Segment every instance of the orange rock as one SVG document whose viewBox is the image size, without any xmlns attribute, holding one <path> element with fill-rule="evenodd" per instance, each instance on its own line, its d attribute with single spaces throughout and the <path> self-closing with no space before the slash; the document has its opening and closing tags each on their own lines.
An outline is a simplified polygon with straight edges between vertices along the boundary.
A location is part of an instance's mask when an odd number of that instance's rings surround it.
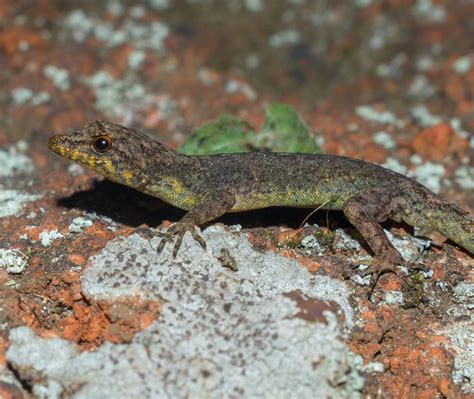
<svg viewBox="0 0 474 399">
<path fill-rule="evenodd" d="M 71 340 L 77 340 L 80 335 L 80 326 L 77 322 L 73 316 L 71 316 L 64 319 L 63 320 L 61 324 L 62 326 L 62 336 L 64 339 Z"/>
<path fill-rule="evenodd" d="M 69 110 L 53 115 L 51 122 L 51 130 L 55 132 L 60 132 L 74 128 L 72 127 L 77 127 L 82 125 L 86 119 L 85 113 L 81 110 L 76 107 L 77 108 Z"/>
<path fill-rule="evenodd" d="M 33 227 L 27 230 L 26 232 L 27 236 L 30 241 L 36 241 L 39 239 L 39 235 L 40 233 L 43 229 L 43 227 L 36 226 L 38 227 Z"/>
<path fill-rule="evenodd" d="M 3 369 L 5 369 L 6 365 L 5 351 L 7 346 L 7 344 L 6 340 L 1 337 L 0 338 L 0 370 Z"/>
<path fill-rule="evenodd" d="M 83 298 L 82 293 L 78 292 L 77 291 L 74 295 L 73 293 L 72 300 L 76 302 L 81 300 Z"/>
<path fill-rule="evenodd" d="M 421 340 L 425 340 L 427 337 L 426 333 L 422 331 L 417 331 L 415 335 L 416 335 L 417 338 Z"/>
<path fill-rule="evenodd" d="M 445 397 L 450 397 L 450 390 L 451 392 L 450 385 L 451 385 L 450 380 L 446 378 L 442 378 L 439 382 L 438 387 L 440 391 L 443 395 Z"/>
<path fill-rule="evenodd" d="M 375 335 L 376 336 L 380 334 L 380 327 L 375 323 L 369 322 L 364 325 L 364 332 L 367 334 Z"/>
<path fill-rule="evenodd" d="M 168 220 L 164 220 L 161 225 L 161 227 L 165 229 L 169 227 L 173 224 L 172 222 Z"/>
<path fill-rule="evenodd" d="M 452 153 L 459 152 L 463 152 L 467 146 L 467 141 L 456 134 L 448 123 L 441 123 L 423 130 L 417 133 L 413 141 L 412 146 L 413 150 L 424 158 L 431 160 L 439 160 Z"/>
<path fill-rule="evenodd" d="M 265 249 L 272 251 L 276 251 L 277 247 L 274 245 L 273 241 L 269 238 L 262 242 L 262 243 Z M 283 256 L 285 256 L 284 254 Z"/>
<path fill-rule="evenodd" d="M 104 329 L 105 323 L 104 325 L 105 322 L 102 317 L 93 317 L 89 322 L 87 326 L 87 330 L 83 331 L 82 338 L 84 340 L 88 342 L 93 342 L 99 338 L 103 329 Z"/>
<path fill-rule="evenodd" d="M 379 309 L 378 310 L 377 315 L 378 319 L 382 321 L 386 324 L 388 324 L 392 322 L 393 320 L 393 312 L 391 308 L 386 306 L 384 306 Z"/>
<path fill-rule="evenodd" d="M 281 256 L 286 257 L 292 259 L 296 259 L 298 258 L 297 254 L 293 253 L 295 252 L 287 249 L 282 249 L 279 253 Z"/>
<path fill-rule="evenodd" d="M 430 343 L 433 344 L 433 343 L 437 344 L 441 344 L 448 345 L 450 342 L 449 338 L 445 337 L 447 336 L 439 335 L 433 335 L 431 336 L 430 337 Z"/>
<path fill-rule="evenodd" d="M 0 284 L 4 284 L 7 281 L 11 279 L 11 277 L 6 270 L 0 270 Z"/>
<path fill-rule="evenodd" d="M 432 267 L 433 273 L 432 279 L 435 280 L 442 280 L 445 278 L 446 272 L 446 271 L 443 264 L 437 263 Z"/>
<path fill-rule="evenodd" d="M 276 236 L 277 241 L 281 244 L 286 244 L 290 242 L 293 242 L 297 240 L 300 232 L 300 230 L 287 229 L 289 230 L 284 230 L 279 232 Z"/>
<path fill-rule="evenodd" d="M 60 300 L 63 305 L 68 307 L 72 306 L 72 305 L 74 301 L 70 292 L 66 289 L 61 289 L 57 294 L 57 300 Z"/>
<path fill-rule="evenodd" d="M 155 315 L 150 313 L 146 313 L 144 314 L 139 316 L 139 329 L 142 330 L 146 329 L 147 328 L 153 323 L 155 319 Z"/>
<path fill-rule="evenodd" d="M 472 101 L 461 101 L 457 103 L 457 111 L 461 118 L 468 118 L 474 108 L 474 102 Z"/>
<path fill-rule="evenodd" d="M 80 254 L 74 253 L 68 255 L 68 259 L 73 263 L 79 266 L 83 266 L 86 262 L 86 261 L 85 257 Z"/>
<path fill-rule="evenodd" d="M 119 78 L 128 68 L 128 57 L 132 51 L 132 46 L 127 43 L 116 47 L 109 53 L 110 61 L 105 66 L 105 70 L 111 74 L 115 78 Z"/>
<path fill-rule="evenodd" d="M 368 342 L 364 347 L 365 354 L 368 355 L 368 358 L 373 359 L 376 353 L 380 351 L 381 346 L 379 343 L 375 342 Z"/>
<path fill-rule="evenodd" d="M 361 315 L 363 318 L 364 319 L 368 321 L 369 320 L 373 320 L 376 318 L 377 314 L 374 310 L 367 309 L 362 312 Z"/>
<path fill-rule="evenodd" d="M 386 291 L 397 291 L 401 289 L 401 282 L 399 277 L 393 274 L 389 275 L 387 274 L 381 277 L 380 280 L 380 286 Z"/>
<path fill-rule="evenodd" d="M 336 140 L 328 140 L 323 146 L 324 152 L 328 154 L 340 155 L 344 155 L 345 153 L 341 142 Z"/>
<path fill-rule="evenodd" d="M 398 147 L 395 151 L 395 158 L 400 159 L 408 159 L 412 154 L 412 152 L 410 148 L 409 149 L 410 145 L 407 146 L 402 146 Z"/>
<path fill-rule="evenodd" d="M 114 324 L 110 324 L 105 326 L 103 333 L 103 337 L 104 339 L 113 343 L 118 343 L 123 342 L 125 337 L 128 335 L 126 330 L 121 326 Z"/>
<path fill-rule="evenodd" d="M 445 363 L 447 361 L 448 355 L 446 352 L 446 351 L 439 347 L 434 347 L 429 350 L 429 358 L 430 356 L 431 360 L 435 360 L 437 361 L 441 364 Z"/>
<path fill-rule="evenodd" d="M 314 272 L 318 271 L 321 267 L 321 264 L 319 262 L 313 261 L 309 263 L 308 266 L 309 271 L 314 273 Z"/>
<path fill-rule="evenodd" d="M 3 50 L 6 54 L 11 55 L 18 51 L 19 43 L 26 42 L 31 47 L 37 47 L 41 46 L 45 44 L 45 40 L 40 35 L 39 31 L 31 31 L 23 27 L 19 26 L 15 26 L 8 29 L 0 33 L 0 50 Z"/>
<path fill-rule="evenodd" d="M 428 389 L 424 390 L 421 392 L 417 393 L 416 397 L 420 399 L 430 399 L 438 397 L 438 393 L 439 393 L 436 389 L 432 388 L 433 389 Z"/>
<path fill-rule="evenodd" d="M 56 278 L 52 278 L 51 283 L 54 286 L 58 286 L 60 284 L 60 280 Z"/>
<path fill-rule="evenodd" d="M 16 385 L 15 384 L 4 381 L 0 381 L 0 397 L 3 399 L 21 399 L 25 398 L 23 391 Z"/>
<path fill-rule="evenodd" d="M 399 371 L 400 367 L 400 359 L 395 357 L 391 359 L 390 358 L 390 363 L 389 367 L 392 373 L 395 373 Z"/>
<path fill-rule="evenodd" d="M 65 283 L 70 285 L 71 284 L 75 282 L 78 282 L 79 278 L 79 276 L 77 273 L 70 271 L 68 271 L 61 276 L 61 278 Z"/>
<path fill-rule="evenodd" d="M 44 330 L 39 333 L 39 335 L 44 339 L 49 339 L 56 338 L 59 336 L 57 332 L 54 330 Z"/>
<path fill-rule="evenodd" d="M 5 19 L 7 17 L 9 9 L 7 4 L 5 1 L 4 3 L 0 3 L 0 19 Z"/>
<path fill-rule="evenodd" d="M 388 156 L 388 152 L 385 148 L 380 145 L 372 143 L 368 143 L 370 144 L 365 145 L 361 153 L 360 158 L 370 162 L 377 163 L 384 163 Z"/>
<path fill-rule="evenodd" d="M 457 103 L 462 101 L 467 98 L 467 92 L 465 88 L 465 84 L 462 79 L 458 76 L 453 74 L 446 78 L 445 89 L 446 93 L 453 101 Z"/>
</svg>

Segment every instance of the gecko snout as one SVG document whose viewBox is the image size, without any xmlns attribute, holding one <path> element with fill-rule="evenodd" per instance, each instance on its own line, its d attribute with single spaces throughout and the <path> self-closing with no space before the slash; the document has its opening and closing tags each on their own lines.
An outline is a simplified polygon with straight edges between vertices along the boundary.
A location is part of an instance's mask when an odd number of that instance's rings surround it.
<svg viewBox="0 0 474 399">
<path fill-rule="evenodd" d="M 56 134 L 49 138 L 48 142 L 48 146 L 49 150 L 62 156 L 67 152 L 67 148 L 64 144 L 64 135 Z"/>
<path fill-rule="evenodd" d="M 54 152 L 58 145 L 59 137 L 59 135 L 53 135 L 53 136 L 49 138 L 48 142 L 48 146 L 49 150 L 53 151 Z"/>
</svg>

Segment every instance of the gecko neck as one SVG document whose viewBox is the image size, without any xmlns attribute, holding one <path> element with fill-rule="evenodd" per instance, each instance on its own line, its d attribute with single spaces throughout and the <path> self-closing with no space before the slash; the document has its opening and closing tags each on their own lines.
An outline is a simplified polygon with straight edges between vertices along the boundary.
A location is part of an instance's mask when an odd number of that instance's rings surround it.
<svg viewBox="0 0 474 399">
<path fill-rule="evenodd" d="M 142 191 L 148 194 L 156 197 L 174 206 L 187 210 L 192 209 L 198 202 L 198 183 L 202 174 L 202 167 L 198 157 L 188 156 L 178 153 L 158 142 L 154 142 L 149 157 L 145 158 L 145 167 L 149 177 Z"/>
</svg>

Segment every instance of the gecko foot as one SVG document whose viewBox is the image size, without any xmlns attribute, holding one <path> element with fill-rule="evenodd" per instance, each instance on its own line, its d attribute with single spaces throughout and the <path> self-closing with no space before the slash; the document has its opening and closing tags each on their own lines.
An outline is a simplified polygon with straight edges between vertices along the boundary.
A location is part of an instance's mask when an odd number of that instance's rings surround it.
<svg viewBox="0 0 474 399">
<path fill-rule="evenodd" d="M 162 239 L 157 248 L 157 252 L 161 253 L 167 243 L 173 241 L 173 239 L 176 239 L 173 249 L 173 258 L 175 258 L 182 243 L 184 236 L 186 232 L 190 232 L 194 240 L 198 242 L 205 251 L 206 247 L 206 243 L 205 241 L 196 230 L 196 226 L 194 224 L 182 222 L 177 222 L 169 227 L 166 232 L 155 232 L 154 234 L 162 238 Z"/>
<path fill-rule="evenodd" d="M 388 257 L 383 259 L 377 258 L 374 261 L 369 267 L 369 268 L 363 271 L 361 276 L 373 275 L 373 282 L 369 288 L 368 295 L 368 299 L 370 300 L 377 284 L 381 276 L 387 273 L 392 273 L 396 275 L 403 280 L 403 283 L 409 286 L 413 286 L 412 285 L 406 276 L 403 275 L 397 268 L 398 265 L 403 265 L 408 267 L 412 267 L 410 263 L 405 261 L 401 256 L 399 257 L 394 258 Z"/>
</svg>

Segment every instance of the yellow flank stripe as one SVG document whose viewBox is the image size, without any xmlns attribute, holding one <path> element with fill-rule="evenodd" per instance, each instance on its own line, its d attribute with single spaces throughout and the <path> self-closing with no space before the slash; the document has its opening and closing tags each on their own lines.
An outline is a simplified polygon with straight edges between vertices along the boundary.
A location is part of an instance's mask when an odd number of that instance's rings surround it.
<svg viewBox="0 0 474 399">
<path fill-rule="evenodd" d="M 178 179 L 171 177 L 163 177 L 160 185 L 152 185 L 147 187 L 147 192 L 162 199 L 167 202 L 182 209 L 189 210 L 196 206 L 198 202 L 198 199 L 195 194 L 188 190 Z"/>
<path fill-rule="evenodd" d="M 77 160 L 79 156 L 79 152 L 76 150 L 71 150 L 68 155 L 71 160 L 75 161 Z"/>
<path fill-rule="evenodd" d="M 308 190 L 302 191 L 295 191 L 290 188 L 287 188 L 281 191 L 262 194 L 256 194 L 236 197 L 236 202 L 231 211 L 234 212 L 263 208 L 271 206 L 284 206 L 308 208 L 315 208 L 322 205 L 324 209 L 339 209 L 343 203 L 333 199 L 331 193 L 321 193 L 316 190 L 312 191 Z"/>
<path fill-rule="evenodd" d="M 110 160 L 106 159 L 105 158 L 103 165 L 104 168 L 106 172 L 113 176 L 117 175 L 116 174 L 116 171 L 114 166 L 113 165 Z"/>
<path fill-rule="evenodd" d="M 134 176 L 133 172 L 130 170 L 126 170 L 122 172 L 122 176 L 126 183 L 129 184 L 131 183 L 131 180 Z"/>
<path fill-rule="evenodd" d="M 169 182 L 171 185 L 173 190 L 178 194 L 179 194 L 184 192 L 184 188 L 180 181 L 175 178 L 171 178 L 170 177 Z"/>
</svg>

